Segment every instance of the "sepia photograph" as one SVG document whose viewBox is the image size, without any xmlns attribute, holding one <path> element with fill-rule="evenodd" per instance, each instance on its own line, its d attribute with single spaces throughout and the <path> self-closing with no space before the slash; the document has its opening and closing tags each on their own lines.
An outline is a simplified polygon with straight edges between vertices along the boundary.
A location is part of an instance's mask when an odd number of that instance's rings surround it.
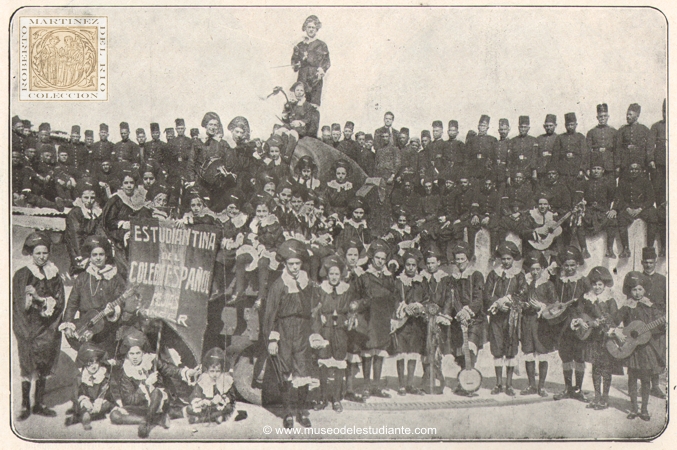
<svg viewBox="0 0 677 450">
<path fill-rule="evenodd" d="M 34 443 L 259 441 L 263 442 L 604 441 L 654 441 L 666 430 L 671 392 L 668 376 L 668 113 L 668 18 L 659 8 L 611 6 L 69 6 L 23 6 L 7 14 L 8 48 L 6 206 L 8 225 L 5 283 L 10 289 L 6 372 L 10 429 L 20 439 Z"/>
</svg>

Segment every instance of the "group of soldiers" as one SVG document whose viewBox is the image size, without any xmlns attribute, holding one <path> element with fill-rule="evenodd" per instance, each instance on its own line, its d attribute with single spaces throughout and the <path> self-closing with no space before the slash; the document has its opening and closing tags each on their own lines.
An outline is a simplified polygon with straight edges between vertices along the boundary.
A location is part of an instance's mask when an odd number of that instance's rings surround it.
<svg viewBox="0 0 677 450">
<path fill-rule="evenodd" d="M 212 111 L 201 120 L 207 137 L 194 127 L 186 137 L 185 120 L 177 119 L 163 141 L 158 123 L 150 124 L 151 141 L 140 127 L 133 142 L 127 122 L 120 123 L 120 142 L 109 142 L 109 125 L 101 124 L 97 143 L 89 129 L 81 143 L 80 126 L 73 125 L 69 139 L 60 137 L 44 122 L 34 134 L 29 121 L 13 117 L 12 152 L 13 205 L 68 209 L 64 241 L 71 257 L 70 273 L 76 277 L 78 305 L 64 299 L 63 286 L 48 283 L 59 270 L 48 261 L 50 242 L 38 235 L 23 248 L 34 260 L 14 287 L 14 315 L 24 318 L 15 333 L 20 341 L 39 332 L 44 339 L 22 341 L 22 379 L 44 380 L 53 368 L 54 358 L 36 362 L 63 334 L 72 339 L 74 316 L 102 310 L 115 328 L 139 312 L 125 306 L 110 306 L 124 288 L 127 271 L 130 221 L 139 216 L 174 220 L 178 227 L 205 224 L 221 227 L 223 235 L 215 266 L 204 349 L 221 346 L 219 312 L 254 297 L 261 323 L 260 341 L 275 371 L 284 409 L 284 426 L 309 425 L 309 386 L 319 377 L 320 391 L 314 406 L 342 411 L 341 400 L 366 401 L 369 396 L 388 397 L 381 382 L 384 357 L 396 355 L 400 395 L 442 392 L 446 382 L 438 359 L 450 353 L 462 367 L 473 366 L 487 330 L 498 382 L 492 392 L 513 395 L 512 378 L 521 344 L 530 385 L 522 393 L 548 395 L 543 389 L 548 363 L 539 357 L 558 350 L 564 367 L 565 391 L 554 398 L 587 400 L 581 390 L 585 362 L 593 363 L 594 409 L 607 408 L 608 389 L 599 387 L 618 367 L 602 348 L 606 338 L 620 339 L 631 318 L 656 319 L 665 314 L 665 278 L 654 278 L 656 259 L 665 254 L 666 184 L 665 102 L 662 120 L 649 128 L 638 123 L 640 106 L 632 103 L 627 112 L 627 124 L 617 130 L 607 125 L 608 105 L 597 105 L 598 126 L 584 135 L 576 131 L 576 115 L 565 114 L 565 133 L 556 134 L 557 116 L 547 114 L 542 136 L 529 136 L 530 117 L 519 117 L 519 135 L 509 139 L 509 120 L 499 119 L 499 139 L 488 134 L 490 118 L 484 114 L 464 142 L 458 139 L 458 121 L 449 121 L 447 141 L 441 120 L 419 138 L 393 126 L 394 116 L 390 111 L 374 134 L 355 133 L 353 122 L 322 129 L 321 141 L 337 151 L 317 143 L 313 149 L 333 154 L 329 179 L 319 178 L 319 157 L 294 155 L 300 138 L 318 139 L 293 112 L 264 139 L 251 138 L 248 120 L 238 115 L 225 127 Z M 589 255 L 585 237 L 607 232 L 606 258 L 616 258 L 613 245 L 618 230 L 623 258 L 631 256 L 627 228 L 638 218 L 647 223 L 647 245 L 643 252 L 644 273 L 630 272 L 622 290 L 639 308 L 601 308 L 613 280 L 603 266 L 581 275 L 578 268 Z M 648 421 L 648 386 L 665 367 L 665 340 L 659 335 L 619 366 L 628 368 L 634 415 Z M 124 367 L 151 364 L 162 355 L 143 356 L 148 346 L 142 325 L 126 334 L 109 331 L 90 340 L 100 346 L 89 352 L 100 362 L 105 352 L 115 352 L 122 338 Z M 167 399 L 167 393 L 151 395 L 158 378 L 128 370 L 146 418 L 126 422 L 117 413 L 115 423 L 141 423 L 140 436 L 147 438 L 150 424 Z M 486 277 L 473 268 L 476 234 L 488 230 L 490 254 L 501 261 Z M 542 318 L 550 305 L 575 300 L 555 325 Z M 424 363 L 424 379 L 441 381 L 418 387 L 412 384 L 418 359 Z M 581 328 L 595 328 L 594 339 L 582 345 L 569 334 Z M 33 413 L 53 415 L 41 402 L 45 381 L 39 381 Z M 195 378 L 195 371 L 164 367 L 166 378 Z M 642 379 L 642 412 L 637 409 L 637 379 Z M 354 381 L 361 365 L 365 382 L 360 391 Z M 91 286 L 116 280 L 104 294 Z M 363 187 L 357 182 L 359 169 L 369 178 Z M 521 242 L 521 248 L 505 238 L 513 232 Z M 30 380 L 23 405 L 30 412 Z M 223 406 L 228 385 L 214 404 Z M 118 395 L 109 405 L 125 406 Z M 255 383 L 263 381 L 263 373 L 254 373 Z M 595 323 L 581 321 L 584 311 Z M 460 385 L 457 394 L 472 395 Z M 660 255 L 653 249 L 658 234 Z M 535 381 L 536 361 L 541 379 Z M 512 265 L 524 257 L 522 268 Z M 664 396 L 656 384 L 653 393 Z"/>
</svg>

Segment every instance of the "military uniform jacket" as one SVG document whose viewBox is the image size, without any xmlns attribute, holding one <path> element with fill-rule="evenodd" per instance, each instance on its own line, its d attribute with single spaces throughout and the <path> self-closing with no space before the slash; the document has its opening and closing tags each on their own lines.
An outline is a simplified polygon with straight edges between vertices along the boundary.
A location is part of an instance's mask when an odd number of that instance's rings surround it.
<svg viewBox="0 0 677 450">
<path fill-rule="evenodd" d="M 646 292 L 645 296 L 651 300 L 658 309 L 665 313 L 666 309 L 667 295 L 666 289 L 667 283 L 666 277 L 663 275 L 655 272 L 651 275 L 643 274 L 649 279 L 649 283 L 645 286 Z"/>
<path fill-rule="evenodd" d="M 495 137 L 487 135 L 478 135 L 466 143 L 465 167 L 468 176 L 480 179 L 487 179 L 492 172 L 494 162 L 496 159 L 496 149 L 498 141 Z"/>
<path fill-rule="evenodd" d="M 606 212 L 610 210 L 615 196 L 616 187 L 614 181 L 604 177 L 600 177 L 599 179 L 591 179 L 585 183 L 582 193 L 582 197 L 586 200 L 586 209 L 591 209 L 595 211 Z M 579 198 L 574 201 L 580 200 Z"/>
<path fill-rule="evenodd" d="M 650 132 L 650 141 L 654 148 L 654 159 L 656 165 L 665 166 L 667 159 L 667 152 L 666 123 L 664 119 L 652 125 Z"/>
<path fill-rule="evenodd" d="M 559 180 L 554 183 L 544 183 L 542 190 L 549 195 L 550 201 L 551 211 L 558 213 L 560 217 L 567 213 L 572 208 L 572 200 L 570 190 Z"/>
<path fill-rule="evenodd" d="M 347 157 L 353 160 L 353 161 L 357 161 L 357 157 L 360 150 L 360 144 L 355 141 L 356 140 L 350 139 L 344 139 L 339 142 L 337 149 L 343 153 Z"/>
<path fill-rule="evenodd" d="M 455 201 L 456 218 L 461 221 L 470 219 L 471 214 L 476 214 L 476 212 L 479 208 L 479 204 L 477 198 L 477 192 L 474 188 L 470 187 L 465 191 L 459 190 L 456 196 Z"/>
<path fill-rule="evenodd" d="M 428 145 L 422 153 L 423 157 L 422 162 L 420 159 L 418 168 L 421 178 L 428 177 L 435 179 L 439 178 L 439 173 L 446 168 L 446 165 L 450 163 L 446 158 L 447 153 L 446 148 L 446 142 L 440 138 L 433 141 Z"/>
<path fill-rule="evenodd" d="M 533 189 L 531 183 L 527 182 L 524 182 L 518 186 L 513 181 L 513 184 L 505 187 L 501 196 L 501 210 L 503 214 L 507 216 L 513 213 L 511 206 L 514 200 L 519 200 L 523 206 L 520 211 L 526 211 L 535 205 Z"/>
<path fill-rule="evenodd" d="M 497 216 L 500 214 L 501 202 L 501 197 L 494 187 L 492 190 L 487 192 L 485 189 L 479 189 L 476 196 L 476 206 L 470 208 L 474 215 L 489 217 Z"/>
<path fill-rule="evenodd" d="M 92 145 L 91 150 L 90 159 L 90 163 L 92 168 L 99 168 L 102 161 L 109 161 L 113 162 L 115 158 L 114 144 L 109 141 L 98 141 Z"/>
<path fill-rule="evenodd" d="M 89 168 L 89 149 L 84 143 L 80 142 L 74 143 L 70 142 L 62 145 L 61 148 L 67 150 L 69 155 L 69 163 L 73 165 L 78 171 L 83 172 Z"/>
<path fill-rule="evenodd" d="M 542 134 L 537 139 L 538 148 L 537 151 L 535 164 L 538 174 L 545 174 L 547 165 L 551 157 L 552 157 L 558 134 L 553 133 L 552 135 Z"/>
<path fill-rule="evenodd" d="M 586 139 L 581 133 L 576 132 L 574 133 L 568 133 L 560 134 L 557 138 L 553 150 L 553 157 L 558 161 L 560 174 L 570 176 L 577 176 L 581 170 L 586 171 L 589 166 L 589 154 Z"/>
<path fill-rule="evenodd" d="M 373 137 L 374 137 L 374 149 L 377 150 L 390 144 L 394 145 L 398 140 L 399 132 L 392 127 L 387 127 L 383 126 L 375 130 Z M 384 131 L 388 132 L 390 136 L 388 142 L 383 142 L 381 136 Z"/>
<path fill-rule="evenodd" d="M 654 149 L 650 131 L 646 126 L 636 123 L 623 125 L 618 131 L 616 135 L 616 151 L 619 152 L 620 162 L 620 167 L 624 169 L 628 168 L 630 163 L 635 156 L 644 161 L 645 167 L 651 162 L 655 160 Z"/>
<path fill-rule="evenodd" d="M 142 162 L 141 157 L 140 148 L 137 143 L 136 143 L 128 139 L 116 143 L 114 147 L 114 151 L 119 161 L 128 161 L 132 163 L 141 164 Z"/>
<path fill-rule="evenodd" d="M 160 140 L 154 140 L 147 141 L 144 149 L 145 154 L 144 155 L 146 162 L 151 161 L 155 161 L 162 164 L 162 156 L 165 152 L 166 143 Z M 167 168 L 163 166 L 162 169 L 166 170 Z"/>
<path fill-rule="evenodd" d="M 536 156 L 538 153 L 538 143 L 536 138 L 528 135 L 523 137 L 519 135 L 509 140 L 508 170 L 511 174 L 518 170 L 523 171 L 525 177 L 530 177 L 532 170 L 536 169 Z"/>
<path fill-rule="evenodd" d="M 616 199 L 614 203 L 614 209 L 617 211 L 623 211 L 627 208 L 641 208 L 644 210 L 653 206 L 655 199 L 654 191 L 650 181 L 646 175 L 641 174 L 634 179 L 628 177 L 624 177 L 619 181 L 619 185 L 616 194 Z"/>
<path fill-rule="evenodd" d="M 616 137 L 617 129 L 607 125 L 603 126 L 599 125 L 598 126 L 588 131 L 586 139 L 588 147 L 592 153 L 601 153 L 603 158 L 605 171 L 610 172 L 620 166 L 620 160 L 615 150 L 616 142 Z"/>
<path fill-rule="evenodd" d="M 508 167 L 508 162 L 510 151 L 510 141 L 509 137 L 504 139 L 499 139 L 497 143 L 496 152 L 496 162 L 495 173 L 498 181 L 505 181 L 510 175 Z"/>
</svg>

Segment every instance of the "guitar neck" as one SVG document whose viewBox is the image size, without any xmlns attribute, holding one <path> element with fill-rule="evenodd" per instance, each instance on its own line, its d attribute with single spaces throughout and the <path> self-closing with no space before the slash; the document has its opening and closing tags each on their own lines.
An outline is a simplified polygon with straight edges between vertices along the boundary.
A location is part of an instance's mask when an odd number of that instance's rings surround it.
<svg viewBox="0 0 677 450">
<path fill-rule="evenodd" d="M 653 321 L 646 325 L 642 328 L 641 333 L 644 333 L 649 331 L 657 327 L 666 323 L 666 319 L 667 318 L 663 317 Z"/>
<path fill-rule="evenodd" d="M 118 307 L 116 306 L 121 306 L 124 301 L 136 290 L 136 286 L 135 286 L 125 291 L 120 297 L 115 300 L 109 303 L 113 308 Z M 105 317 L 106 313 L 103 310 L 96 314 L 87 324 L 84 325 L 85 329 L 86 327 L 97 323 Z"/>
<path fill-rule="evenodd" d="M 470 352 L 468 342 L 468 328 L 466 325 L 462 325 L 463 339 L 463 346 L 462 348 L 464 356 L 465 361 L 464 368 L 468 370 L 470 363 Z"/>
</svg>

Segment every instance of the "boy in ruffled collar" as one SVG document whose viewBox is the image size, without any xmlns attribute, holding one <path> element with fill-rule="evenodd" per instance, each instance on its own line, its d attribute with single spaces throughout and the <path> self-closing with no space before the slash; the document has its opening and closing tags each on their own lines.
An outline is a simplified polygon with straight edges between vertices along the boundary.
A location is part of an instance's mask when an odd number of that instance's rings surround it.
<svg viewBox="0 0 677 450">
<path fill-rule="evenodd" d="M 109 388 L 110 380 L 110 372 L 107 366 L 102 363 L 106 358 L 106 352 L 99 346 L 91 342 L 84 342 L 78 351 L 76 362 L 80 368 L 78 385 L 76 397 L 73 401 L 73 415 L 66 418 L 65 425 L 69 426 L 81 422 L 85 430 L 92 430 L 91 421 L 96 420 L 103 420 L 106 414 L 113 410 L 114 404 Z"/>
</svg>

